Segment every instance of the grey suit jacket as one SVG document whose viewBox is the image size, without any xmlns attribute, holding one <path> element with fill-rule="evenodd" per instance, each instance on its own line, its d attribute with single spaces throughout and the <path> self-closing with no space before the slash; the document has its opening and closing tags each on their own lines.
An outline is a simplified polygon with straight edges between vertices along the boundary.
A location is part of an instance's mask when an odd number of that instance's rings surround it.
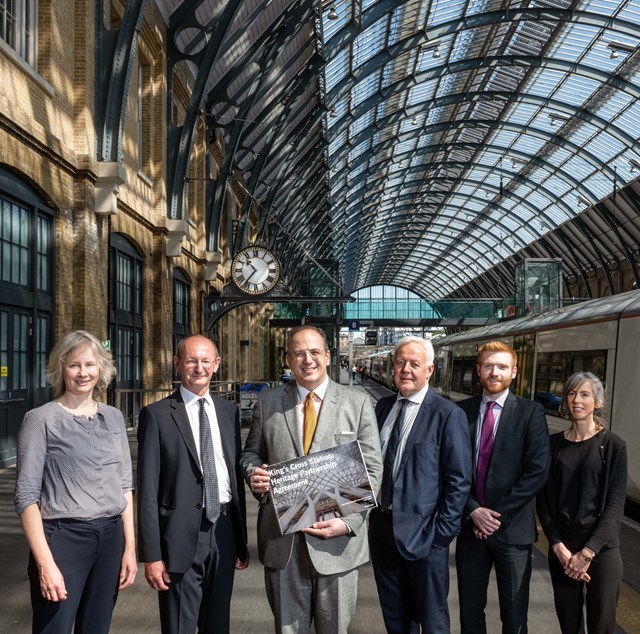
<svg viewBox="0 0 640 634">
<path fill-rule="evenodd" d="M 359 440 L 374 492 L 378 491 L 382 470 L 382 465 L 377 424 L 370 397 L 366 394 L 329 381 L 319 415 L 316 432 L 309 452 L 313 453 L 355 440 Z M 303 456 L 301 424 L 296 412 L 297 388 L 295 381 L 262 393 L 255 406 L 251 428 L 240 461 L 244 477 L 248 481 L 254 467 L 281 462 Z M 352 530 L 352 534 L 324 540 L 304 534 L 310 558 L 317 572 L 324 575 L 341 573 L 353 569 L 369 560 L 366 524 L 366 513 L 356 513 L 344 518 Z M 286 567 L 291 556 L 294 536 L 280 534 L 270 495 L 259 496 L 258 533 L 258 545 L 260 561 L 265 566 L 277 569 Z"/>
</svg>

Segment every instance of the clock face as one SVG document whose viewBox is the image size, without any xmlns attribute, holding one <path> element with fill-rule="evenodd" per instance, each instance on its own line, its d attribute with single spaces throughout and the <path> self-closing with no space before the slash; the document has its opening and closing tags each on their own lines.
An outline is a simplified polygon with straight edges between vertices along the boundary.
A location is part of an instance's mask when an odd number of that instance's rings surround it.
<svg viewBox="0 0 640 634">
<path fill-rule="evenodd" d="M 280 277 L 280 264 L 274 253 L 262 246 L 251 246 L 243 249 L 233 258 L 231 269 L 232 281 L 242 291 L 249 294 L 256 295 L 267 293 L 275 287 Z"/>
</svg>

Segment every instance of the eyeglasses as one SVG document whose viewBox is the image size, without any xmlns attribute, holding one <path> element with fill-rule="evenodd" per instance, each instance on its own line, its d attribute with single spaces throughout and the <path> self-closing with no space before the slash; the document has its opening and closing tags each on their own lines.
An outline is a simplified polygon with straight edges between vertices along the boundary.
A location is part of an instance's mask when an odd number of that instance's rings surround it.
<svg viewBox="0 0 640 634">
<path fill-rule="evenodd" d="M 184 365 L 188 367 L 197 367 L 199 363 L 204 369 L 209 369 L 215 364 L 217 360 L 203 359 L 196 359 L 188 358 L 184 360 Z"/>
<path fill-rule="evenodd" d="M 305 361 L 307 354 L 311 356 L 313 360 L 317 359 L 324 354 L 326 354 L 326 351 L 319 349 L 314 349 L 310 350 L 298 351 L 291 353 L 291 354 L 296 361 Z"/>
</svg>

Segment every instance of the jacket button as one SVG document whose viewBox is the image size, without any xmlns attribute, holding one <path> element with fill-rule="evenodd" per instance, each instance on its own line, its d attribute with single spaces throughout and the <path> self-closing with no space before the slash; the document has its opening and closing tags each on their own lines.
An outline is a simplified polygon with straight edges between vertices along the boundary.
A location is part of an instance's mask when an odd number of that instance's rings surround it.
<svg viewBox="0 0 640 634">
<path fill-rule="evenodd" d="M 202 508 L 202 504 L 201 503 L 197 503 L 195 506 L 196 509 L 200 510 Z"/>
</svg>

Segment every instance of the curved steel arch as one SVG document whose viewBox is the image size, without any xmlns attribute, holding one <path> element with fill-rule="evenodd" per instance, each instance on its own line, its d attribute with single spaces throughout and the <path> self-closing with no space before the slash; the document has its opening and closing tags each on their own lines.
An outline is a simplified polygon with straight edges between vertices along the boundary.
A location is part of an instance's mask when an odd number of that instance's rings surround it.
<svg viewBox="0 0 640 634">
<path fill-rule="evenodd" d="M 456 34 L 462 31 L 485 25 L 493 25 L 505 22 L 514 22 L 514 19 L 503 19 L 510 10 L 483 13 L 483 15 L 453 20 L 448 24 L 435 26 L 425 30 L 422 34 L 417 34 L 400 41 L 385 51 L 371 58 L 361 72 L 354 71 L 341 83 L 328 93 L 330 103 L 332 97 L 336 100 L 344 93 L 351 91 L 361 79 L 380 69 L 384 63 L 396 57 L 398 53 L 417 49 L 421 44 L 440 39 L 446 35 Z M 413 76 L 413 82 L 406 77 L 384 89 L 379 99 L 387 99 L 389 95 L 398 92 L 398 84 L 416 83 L 441 76 L 443 73 L 454 74 L 459 71 L 483 67 L 494 67 L 518 63 L 526 63 L 527 67 L 533 68 L 541 66 L 541 58 L 534 56 L 486 56 L 469 65 L 472 60 L 465 60 L 441 65 Z M 546 16 L 555 13 L 564 15 L 567 19 L 561 21 L 573 22 L 611 28 L 611 24 L 615 24 L 618 32 L 640 38 L 640 26 L 627 21 L 612 19 L 594 13 L 551 9 L 548 14 L 546 9 L 515 9 L 512 13 L 537 13 L 542 21 Z M 325 47 L 325 58 L 331 62 L 331 50 Z M 564 69 L 572 72 L 574 64 L 569 68 Z M 571 16 L 580 16 L 573 20 Z M 511 62 L 505 63 L 505 58 Z"/>
</svg>

